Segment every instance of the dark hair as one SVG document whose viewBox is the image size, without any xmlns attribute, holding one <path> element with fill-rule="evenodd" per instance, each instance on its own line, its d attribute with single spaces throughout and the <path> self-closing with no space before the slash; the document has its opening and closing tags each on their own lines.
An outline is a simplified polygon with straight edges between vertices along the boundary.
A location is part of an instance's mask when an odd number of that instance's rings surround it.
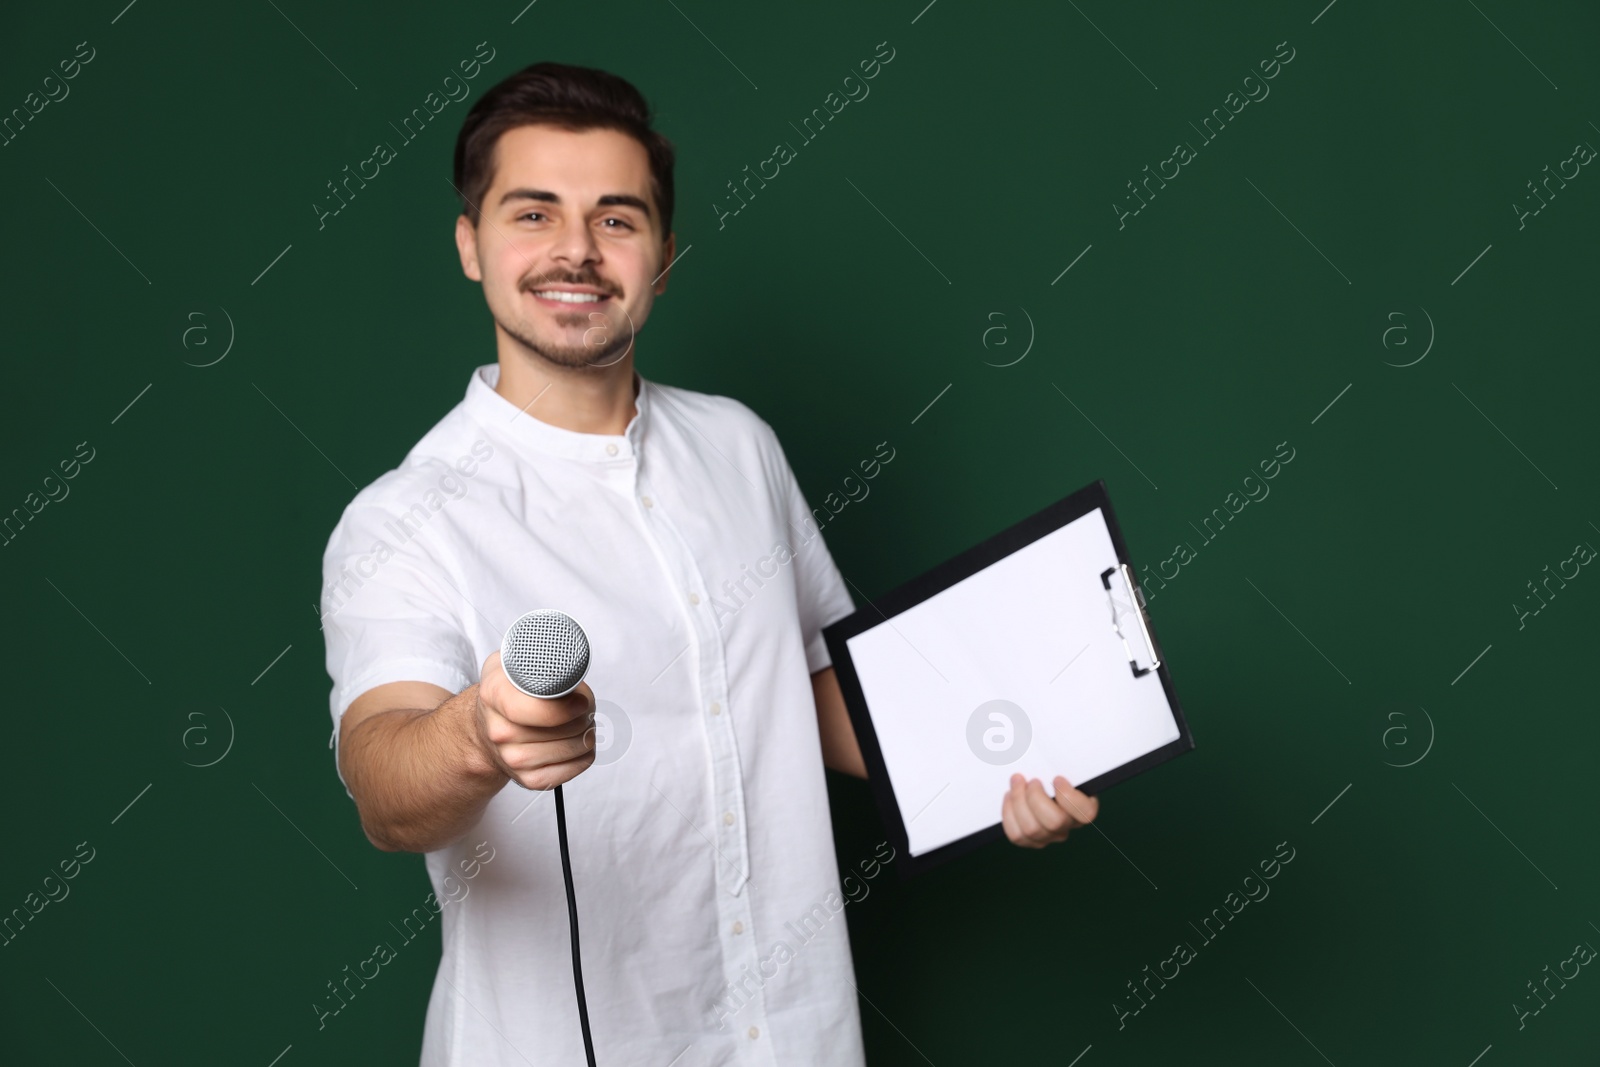
<svg viewBox="0 0 1600 1067">
<path fill-rule="evenodd" d="M 670 235 L 674 204 L 673 168 L 676 153 L 670 140 L 650 128 L 653 116 L 645 99 L 636 87 L 621 77 L 602 70 L 543 61 L 526 67 L 490 88 L 470 109 L 458 134 L 454 155 L 454 184 L 462 199 L 462 213 L 476 226 L 480 220 L 482 201 L 493 181 L 494 149 L 502 133 L 524 125 L 547 124 L 574 131 L 601 128 L 615 129 L 638 140 L 647 151 L 652 178 L 652 193 L 660 215 L 662 240 Z"/>
</svg>

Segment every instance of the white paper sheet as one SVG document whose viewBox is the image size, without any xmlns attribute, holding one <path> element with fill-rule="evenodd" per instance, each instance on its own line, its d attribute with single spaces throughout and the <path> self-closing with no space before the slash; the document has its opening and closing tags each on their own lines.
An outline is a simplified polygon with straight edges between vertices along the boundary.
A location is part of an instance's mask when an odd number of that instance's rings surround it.
<svg viewBox="0 0 1600 1067">
<path fill-rule="evenodd" d="M 1119 563 L 1101 510 L 1097 508 L 907 610 L 846 640 L 908 833 L 910 851 L 915 857 L 1000 822 L 1001 803 L 1013 772 L 1041 779 L 1052 795 L 1055 774 L 1080 784 L 1179 738 L 1179 730 L 1157 674 L 1134 678 L 1100 574 Z"/>
</svg>

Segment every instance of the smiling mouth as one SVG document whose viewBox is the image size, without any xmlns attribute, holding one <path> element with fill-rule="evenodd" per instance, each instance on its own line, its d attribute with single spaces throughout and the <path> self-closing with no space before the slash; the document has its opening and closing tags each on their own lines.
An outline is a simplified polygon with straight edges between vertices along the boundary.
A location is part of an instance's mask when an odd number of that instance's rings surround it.
<svg viewBox="0 0 1600 1067">
<path fill-rule="evenodd" d="M 552 304 L 581 307 L 598 305 L 610 299 L 608 294 L 547 289 L 543 290 L 530 290 L 536 299 Z"/>
</svg>

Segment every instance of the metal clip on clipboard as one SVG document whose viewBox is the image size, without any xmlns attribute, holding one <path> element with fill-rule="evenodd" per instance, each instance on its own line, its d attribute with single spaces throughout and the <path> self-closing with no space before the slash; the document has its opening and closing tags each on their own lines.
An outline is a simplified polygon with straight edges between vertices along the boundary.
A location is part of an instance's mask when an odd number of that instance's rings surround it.
<svg viewBox="0 0 1600 1067">
<path fill-rule="evenodd" d="M 1112 626 L 1122 639 L 1134 677 L 1141 677 L 1156 670 L 1160 665 L 1144 611 L 1143 599 L 1127 565 L 1123 563 L 1115 567 L 1109 567 L 1102 572 L 1101 581 L 1107 592 L 1112 618 Z M 1148 655 L 1143 658 L 1149 662 L 1147 667 L 1139 666 L 1140 657 L 1129 640 L 1130 633 L 1136 628 Z M 1112 580 L 1114 574 L 1118 579 L 1114 586 Z"/>
</svg>

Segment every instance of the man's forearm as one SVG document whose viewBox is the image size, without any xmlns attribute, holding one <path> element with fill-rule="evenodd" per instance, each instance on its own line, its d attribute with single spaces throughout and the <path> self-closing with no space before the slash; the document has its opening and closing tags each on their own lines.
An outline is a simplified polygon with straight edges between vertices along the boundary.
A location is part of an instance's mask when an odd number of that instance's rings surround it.
<svg viewBox="0 0 1600 1067">
<path fill-rule="evenodd" d="M 811 676 L 818 719 L 824 763 L 829 768 L 863 779 L 869 776 L 834 668 L 830 665 Z"/>
<path fill-rule="evenodd" d="M 356 724 L 340 742 L 340 764 L 360 811 L 363 828 L 373 845 L 386 851 L 430 852 L 462 837 L 478 819 L 488 803 L 510 780 L 486 755 L 476 739 L 476 684 L 433 709 L 394 709 L 375 714 Z"/>
</svg>

